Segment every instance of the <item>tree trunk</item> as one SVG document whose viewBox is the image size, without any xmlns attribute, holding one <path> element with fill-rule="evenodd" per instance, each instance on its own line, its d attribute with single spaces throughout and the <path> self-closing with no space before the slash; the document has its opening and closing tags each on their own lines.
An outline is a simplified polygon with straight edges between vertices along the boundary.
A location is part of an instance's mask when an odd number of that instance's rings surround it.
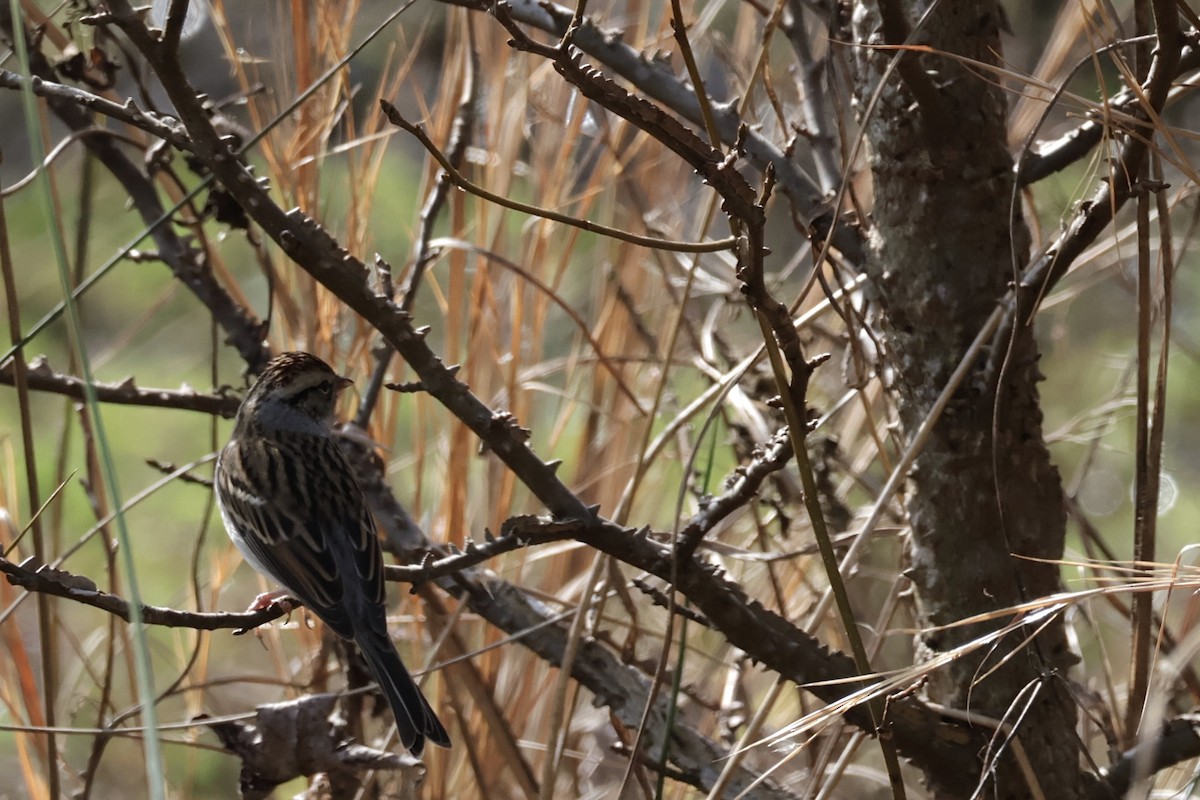
<svg viewBox="0 0 1200 800">
<path fill-rule="evenodd" d="M 869 104 L 897 50 L 869 46 L 904 43 L 926 3 L 858 3 L 854 15 L 855 59 L 858 110 L 869 142 L 875 201 L 869 225 L 867 273 L 885 317 L 889 364 L 895 372 L 902 425 L 911 438 L 1013 279 L 1014 257 L 1024 262 L 1030 237 L 1019 216 L 1010 227 L 1013 163 L 1006 146 L 1006 101 L 994 78 L 945 56 L 909 53 L 889 75 L 874 109 Z M 912 472 L 909 499 L 912 528 L 911 577 L 915 587 L 919 620 L 918 657 L 927 660 L 1002 626 L 1009 617 L 968 626 L 934 629 L 1061 590 L 1057 567 L 1014 557 L 1061 558 L 1066 525 L 1061 481 L 1045 447 L 1037 388 L 1039 351 L 1030 326 L 1019 326 L 1015 335 L 980 356 L 934 428 Z M 1081 797 L 1084 782 L 1075 730 L 1075 710 L 1065 684 L 1065 669 L 1074 661 L 1059 617 L 1030 645 L 1020 647 L 1031 631 L 1023 628 L 932 673 L 925 692 L 933 702 L 1016 725 L 1016 743 L 1009 742 L 990 777 L 989 795 L 1006 798 L 1029 797 L 1031 776 L 1048 798 Z M 957 0 L 938 4 L 911 42 L 993 64 L 1001 53 L 996 2 Z M 1033 769 L 1024 775 L 1012 754 L 1018 746 Z"/>
</svg>

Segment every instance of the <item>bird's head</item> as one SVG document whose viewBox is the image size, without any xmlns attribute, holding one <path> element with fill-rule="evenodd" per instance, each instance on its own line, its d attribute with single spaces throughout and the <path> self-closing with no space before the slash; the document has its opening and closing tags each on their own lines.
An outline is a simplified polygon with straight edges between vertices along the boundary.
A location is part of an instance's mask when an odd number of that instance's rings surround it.
<svg viewBox="0 0 1200 800">
<path fill-rule="evenodd" d="M 332 424 L 339 392 L 353 382 L 339 375 L 324 361 L 308 353 L 295 351 L 284 353 L 271 360 L 249 391 L 239 414 L 239 424 L 250 418 L 262 427 L 326 433 Z"/>
</svg>

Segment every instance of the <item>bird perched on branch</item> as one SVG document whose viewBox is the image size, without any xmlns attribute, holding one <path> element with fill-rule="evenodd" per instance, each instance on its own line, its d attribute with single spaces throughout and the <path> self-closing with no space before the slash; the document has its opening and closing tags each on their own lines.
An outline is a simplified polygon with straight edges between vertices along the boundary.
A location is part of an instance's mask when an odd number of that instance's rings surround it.
<svg viewBox="0 0 1200 800">
<path fill-rule="evenodd" d="M 215 481 L 217 501 L 229 535 L 246 560 L 259 572 L 273 579 L 341 637 L 355 642 L 392 708 L 402 744 L 418 756 L 427 740 L 443 747 L 451 746 L 448 734 L 402 662 L 387 632 L 382 556 L 373 521 L 360 488 L 334 437 L 333 424 L 338 393 L 353 382 L 335 373 L 323 360 L 304 352 L 289 352 L 272 359 L 249 391 L 238 412 L 232 437 L 217 459 Z"/>
</svg>

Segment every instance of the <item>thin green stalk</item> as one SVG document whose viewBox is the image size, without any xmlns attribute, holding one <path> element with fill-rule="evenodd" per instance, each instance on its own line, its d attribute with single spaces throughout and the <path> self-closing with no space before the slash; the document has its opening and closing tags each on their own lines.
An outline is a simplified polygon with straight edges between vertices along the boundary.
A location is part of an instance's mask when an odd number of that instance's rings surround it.
<svg viewBox="0 0 1200 800">
<path fill-rule="evenodd" d="M 29 507 L 32 515 L 29 524 L 32 534 L 34 555 L 39 565 L 46 565 L 48 548 L 46 541 L 39 511 L 41 504 L 32 416 L 30 409 L 26 359 L 22 350 L 17 350 L 13 362 L 13 381 L 18 397 L 22 447 L 24 453 Z M 56 669 L 58 661 L 53 610 L 48 596 L 39 592 L 37 599 L 37 617 L 41 654 L 42 702 L 45 725 L 52 730 L 56 726 L 55 693 L 57 685 Z M 3 201 L 0 197 L 0 271 L 4 278 L 6 304 L 9 312 L 9 332 L 13 342 L 20 340 L 20 305 L 16 288 Z M 58 743 L 54 733 L 46 736 L 47 786 L 50 798 L 58 798 L 62 792 L 57 768 L 58 756 Z M 26 702 L 31 704 L 34 700 L 30 697 Z"/>
<path fill-rule="evenodd" d="M 657 770 L 656 799 L 664 798 L 666 774 L 665 767 L 669 761 L 672 733 L 679 706 L 678 699 L 682 690 L 683 674 L 687 649 L 688 619 L 685 615 L 680 622 L 677 662 L 673 677 L 665 722 L 660 761 L 664 768 Z M 699 444 L 693 450 L 684 470 L 684 478 L 678 494 L 674 517 L 673 539 L 677 539 L 680 518 L 687 485 L 686 477 L 691 471 L 695 453 L 699 448 Z M 716 446 L 716 437 L 714 431 L 712 436 L 707 436 L 708 446 L 708 456 L 702 483 L 703 489 L 706 493 L 711 485 Z M 675 613 L 675 591 L 669 594 L 667 629 L 667 639 L 664 643 L 664 652 L 668 651 Z M 709 424 L 718 412 L 715 408 L 705 423 L 705 430 L 701 432 L 702 439 L 710 431 Z"/>
<path fill-rule="evenodd" d="M 761 313 L 756 312 L 789 427 L 789 432 L 802 484 L 805 504 L 828 580 L 858 672 L 867 676 L 872 670 L 839 568 L 838 562 L 818 499 L 819 492 L 805 445 L 807 429 L 805 416 L 795 405 L 789 391 L 785 365 L 769 323 Z M 900 800 L 906 797 L 898 756 L 891 740 L 882 729 L 885 713 L 884 705 L 880 698 L 874 696 L 867 704 L 878 734 L 878 739 L 894 797 Z"/>
<path fill-rule="evenodd" d="M 149 797 L 158 800 L 165 798 L 165 777 L 154 702 L 153 678 L 145 628 L 141 615 L 141 598 L 128 528 L 123 513 L 117 474 L 99 404 L 94 391 L 94 378 L 83 338 L 82 325 L 73 299 L 69 263 L 59 227 L 54 224 L 56 214 L 47 173 L 44 166 L 39 168 L 37 183 L 62 289 L 70 343 L 77 353 L 83 374 L 86 405 L 94 422 L 97 446 L 110 497 L 116 512 L 116 528 L 129 590 L 137 689 L 145 726 L 145 756 Z M 27 82 L 22 85 L 21 95 L 23 110 L 33 164 L 45 164 L 45 154 L 35 96 Z M 13 21 L 14 47 L 21 69 L 28 75 L 32 75 L 27 42 L 18 0 L 10 0 L 10 11 Z"/>
<path fill-rule="evenodd" d="M 662 768 L 658 770 L 655 797 L 659 800 L 665 797 L 665 784 L 667 773 L 666 766 L 669 760 L 671 737 L 678 708 L 677 699 L 682 691 L 683 676 L 687 649 L 688 619 L 685 615 L 680 622 L 677 662 L 673 675 L 671 695 L 664 724 L 664 738 L 661 755 Z"/>
<path fill-rule="evenodd" d="M 309 87 L 283 108 L 264 128 L 249 139 L 237 153 L 245 155 L 283 120 L 288 119 L 294 110 L 316 92 L 356 55 L 383 32 L 397 17 L 411 6 L 415 0 L 411 0 L 391 14 L 353 49 L 324 73 Z M 124 246 L 95 272 L 76 286 L 69 295 L 70 300 L 76 299 L 93 286 L 114 267 L 125 259 L 132 250 L 159 226 L 172 220 L 179 211 L 213 183 L 214 177 L 208 173 L 176 203 L 143 229 L 136 237 Z M 66 303 L 60 303 L 35 324 L 12 348 L 0 355 L 0 365 L 5 364 L 13 355 L 17 347 L 23 347 L 63 314 Z M 22 95 L 30 90 L 27 82 L 21 86 Z M 23 66 L 27 74 L 30 70 L 27 60 Z"/>
</svg>

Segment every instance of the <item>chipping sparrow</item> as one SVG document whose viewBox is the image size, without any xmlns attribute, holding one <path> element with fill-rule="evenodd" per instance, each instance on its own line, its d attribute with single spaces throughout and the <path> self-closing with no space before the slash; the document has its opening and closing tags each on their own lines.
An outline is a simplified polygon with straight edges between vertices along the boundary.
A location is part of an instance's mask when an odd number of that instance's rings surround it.
<svg viewBox="0 0 1200 800">
<path fill-rule="evenodd" d="M 444 747 L 450 747 L 448 734 L 404 666 L 389 637 L 386 626 L 381 549 L 365 499 L 332 433 L 337 395 L 352 382 L 336 374 L 325 362 L 307 353 L 289 351 L 272 360 L 248 392 L 238 412 L 233 436 L 218 457 L 215 476 L 216 496 L 227 532 L 244 557 L 256 570 L 276 581 L 341 637 L 355 641 L 393 710 L 402 744 L 418 756 L 427 740 Z"/>
</svg>

